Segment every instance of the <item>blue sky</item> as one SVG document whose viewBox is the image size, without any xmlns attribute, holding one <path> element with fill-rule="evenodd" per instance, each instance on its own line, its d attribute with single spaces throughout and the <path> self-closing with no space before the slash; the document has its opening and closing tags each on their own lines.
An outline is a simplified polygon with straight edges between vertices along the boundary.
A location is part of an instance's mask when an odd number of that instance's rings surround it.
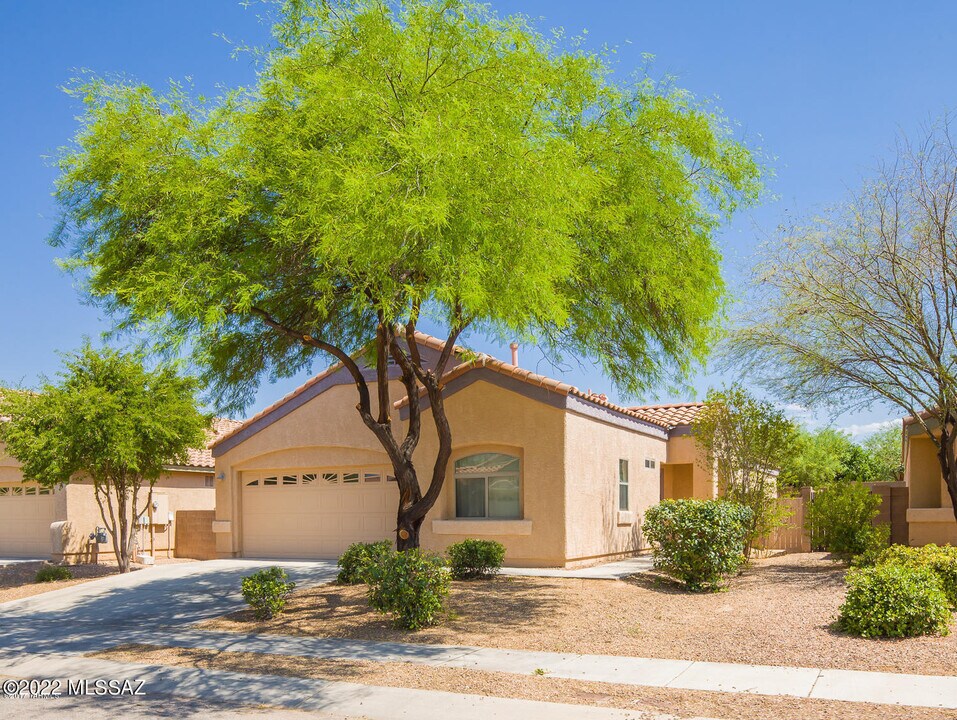
<svg viewBox="0 0 957 720">
<path fill-rule="evenodd" d="M 491 3 L 501 13 L 521 12 L 533 17 L 540 28 L 563 27 L 571 35 L 587 30 L 590 45 L 618 45 L 619 69 L 624 75 L 641 66 L 643 52 L 655 55 L 653 75 L 676 74 L 679 83 L 703 98 L 716 98 L 727 115 L 739 124 L 740 137 L 769 154 L 775 174 L 765 203 L 741 215 L 719 237 L 731 292 L 740 293 L 756 245 L 789 216 L 805 216 L 841 199 L 892 148 L 896 132 L 915 132 L 922 123 L 957 105 L 957 76 L 953 72 L 957 4 L 948 2 L 899 3 L 805 2 L 673 2 L 545 0 L 501 0 Z M 191 76 L 197 91 L 215 94 L 216 88 L 252 82 L 254 70 L 247 58 L 233 59 L 229 45 L 216 35 L 252 44 L 264 42 L 269 30 L 257 17 L 262 7 L 245 8 L 236 0 L 101 0 L 4 1 L 0 9 L 0 169 L 0 291 L 6 307 L 0 327 L 0 383 L 33 385 L 40 374 L 53 374 L 60 363 L 55 351 L 72 349 L 109 328 L 109 319 L 82 301 L 71 280 L 54 266 L 55 251 L 44 243 L 57 215 L 50 196 L 55 173 L 46 158 L 67 142 L 75 130 L 77 106 L 57 88 L 83 67 L 99 74 L 121 73 L 156 86 Z M 858 430 L 899 415 L 893 409 L 877 408 L 833 419 L 839 426 Z M 595 369 L 574 367 L 565 375 L 572 384 L 617 396 Z M 249 414 L 272 402 L 304 378 L 264 386 Z M 693 379 L 698 398 L 721 378 L 704 370 Z M 475 347 L 507 359 L 508 351 L 476 340 Z M 546 370 L 532 351 L 522 354 L 522 365 Z M 647 401 L 684 399 L 664 396 Z"/>
</svg>

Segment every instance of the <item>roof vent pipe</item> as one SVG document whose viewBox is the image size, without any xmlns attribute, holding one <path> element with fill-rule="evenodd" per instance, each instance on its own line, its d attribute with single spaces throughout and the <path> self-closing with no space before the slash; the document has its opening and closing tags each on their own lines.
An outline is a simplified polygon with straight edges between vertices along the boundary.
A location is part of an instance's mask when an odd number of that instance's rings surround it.
<svg viewBox="0 0 957 720">
<path fill-rule="evenodd" d="M 515 342 L 510 343 L 511 355 L 511 365 L 518 367 L 518 351 L 519 345 Z"/>
</svg>

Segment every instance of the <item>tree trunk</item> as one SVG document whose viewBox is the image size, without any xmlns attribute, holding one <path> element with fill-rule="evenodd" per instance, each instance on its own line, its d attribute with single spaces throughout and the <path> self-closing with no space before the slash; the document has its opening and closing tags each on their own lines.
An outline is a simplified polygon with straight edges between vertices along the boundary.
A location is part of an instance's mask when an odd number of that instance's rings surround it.
<svg viewBox="0 0 957 720">
<path fill-rule="evenodd" d="M 957 464 L 954 453 L 956 439 L 953 429 L 948 429 L 946 423 L 941 423 L 941 432 L 940 445 L 938 451 L 938 458 L 942 473 L 952 504 L 952 510 L 957 521 Z"/>
</svg>

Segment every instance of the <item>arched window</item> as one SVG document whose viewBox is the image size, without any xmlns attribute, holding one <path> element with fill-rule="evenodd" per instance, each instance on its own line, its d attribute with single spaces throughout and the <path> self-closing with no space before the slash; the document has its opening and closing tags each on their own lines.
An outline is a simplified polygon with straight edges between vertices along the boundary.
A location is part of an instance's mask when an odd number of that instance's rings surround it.
<svg viewBox="0 0 957 720">
<path fill-rule="evenodd" d="M 500 453 L 478 453 L 459 459 L 455 463 L 456 518 L 478 518 L 517 519 L 521 517 L 520 496 L 520 458 Z"/>
</svg>

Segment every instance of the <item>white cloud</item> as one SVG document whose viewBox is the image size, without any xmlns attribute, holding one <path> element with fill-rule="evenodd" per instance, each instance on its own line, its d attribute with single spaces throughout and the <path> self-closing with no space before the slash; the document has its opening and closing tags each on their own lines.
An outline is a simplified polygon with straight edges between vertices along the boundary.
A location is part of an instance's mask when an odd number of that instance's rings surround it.
<svg viewBox="0 0 957 720">
<path fill-rule="evenodd" d="M 883 430 L 889 427 L 895 426 L 899 427 L 901 424 L 901 419 L 893 419 L 889 420 L 861 424 L 853 424 L 839 428 L 844 432 L 849 433 L 854 440 L 861 440 L 875 433 Z"/>
</svg>

